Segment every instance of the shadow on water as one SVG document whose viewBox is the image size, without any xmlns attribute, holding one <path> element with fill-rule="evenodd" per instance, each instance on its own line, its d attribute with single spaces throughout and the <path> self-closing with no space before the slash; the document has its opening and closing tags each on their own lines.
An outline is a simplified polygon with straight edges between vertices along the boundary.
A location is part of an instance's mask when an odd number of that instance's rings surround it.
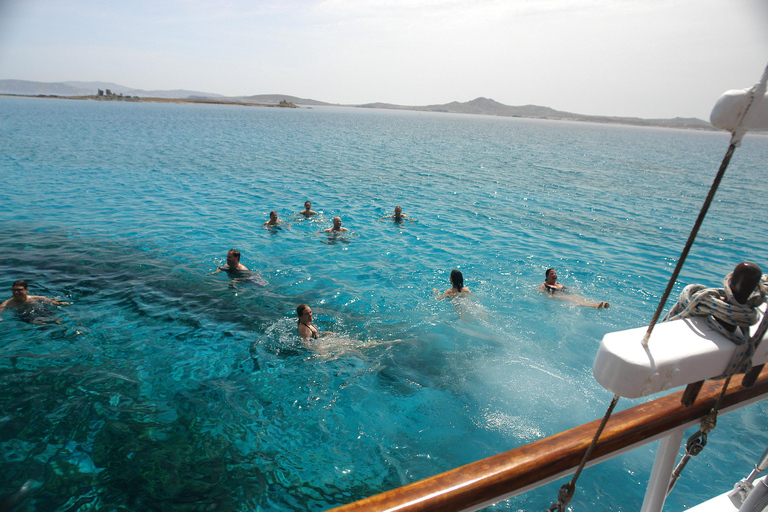
<svg viewBox="0 0 768 512">
<path fill-rule="evenodd" d="M 190 269 L 176 264 L 172 254 L 165 260 L 155 256 L 162 251 L 151 251 L 128 242 L 105 240 L 84 240 L 53 228 L 31 232 L 22 226 L 14 230 L 11 226 L 4 226 L 0 231 L 0 237 L 10 241 L 4 245 L 4 260 L 0 265 L 0 273 L 9 284 L 15 279 L 27 279 L 30 284 L 30 293 L 65 297 L 90 309 L 99 309 L 99 303 L 107 302 L 133 315 L 148 317 L 160 322 L 168 321 L 177 322 L 193 328 L 204 328 L 206 321 L 229 324 L 244 329 L 257 330 L 289 305 L 288 300 L 252 282 L 238 282 L 228 279 L 225 273 L 213 276 L 205 274 L 205 269 Z"/>
<path fill-rule="evenodd" d="M 400 430 L 367 433 L 358 443 L 358 452 L 334 449 L 341 433 L 356 432 L 381 422 L 384 411 L 399 415 L 400 399 L 408 400 L 408 422 L 439 422 L 445 407 L 423 408 L 425 399 L 438 403 L 461 391 L 451 376 L 457 354 L 446 354 L 439 342 L 417 343 L 418 329 L 409 340 L 386 339 L 365 329 L 383 321 L 389 333 L 406 332 L 413 318 L 366 318 L 364 312 L 337 313 L 318 308 L 327 325 L 345 340 L 322 349 L 304 346 L 295 334 L 295 322 L 284 314 L 294 309 L 297 298 L 284 297 L 278 289 L 231 281 L 226 274 L 211 275 L 176 264 L 179 254 L 160 259 L 155 251 L 122 241 L 84 239 L 53 228 L 33 230 L 3 225 L 0 236 L 8 242 L 0 273 L 8 284 L 21 277 L 30 281 L 30 293 L 62 298 L 73 303 L 55 311 L 62 324 L 46 329 L 7 318 L 0 324 L 4 342 L 0 349 L 0 437 L 5 451 L 0 469 L 0 508 L 61 510 L 99 505 L 128 510 L 239 510 L 260 508 L 298 510 L 323 509 L 402 484 L 404 466 L 432 471 L 432 462 L 407 464 L 408 453 L 386 447 L 386 435 L 403 436 Z M 356 477 L 334 484 L 333 468 L 356 467 Z M 321 442 L 328 447 L 322 458 L 305 447 Z M 445 460 L 444 469 L 460 461 Z"/>
<path fill-rule="evenodd" d="M 250 358 L 247 347 L 270 318 L 283 312 L 288 300 L 251 283 L 231 283 L 225 274 L 212 276 L 171 265 L 148 251 L 116 241 L 84 240 L 55 229 L 13 229 L 6 224 L 0 230 L 0 238 L 7 240 L 0 272 L 8 286 L 19 277 L 30 281 L 30 293 L 65 298 L 74 304 L 55 311 L 62 325 L 37 326 L 19 322 L 9 313 L 0 325 L 4 340 L 0 350 L 0 435 L 5 453 L 0 469 L 0 507 L 4 510 L 60 510 L 103 504 L 129 510 L 232 510 L 260 506 L 268 484 L 257 442 L 239 445 L 234 440 L 249 436 L 263 427 L 265 420 L 252 412 L 263 409 L 256 394 L 247 394 L 247 403 L 231 398 L 249 387 L 258 362 Z M 297 350 L 283 354 L 277 346 L 271 354 L 266 346 L 263 356 L 273 360 L 301 353 Z"/>
</svg>

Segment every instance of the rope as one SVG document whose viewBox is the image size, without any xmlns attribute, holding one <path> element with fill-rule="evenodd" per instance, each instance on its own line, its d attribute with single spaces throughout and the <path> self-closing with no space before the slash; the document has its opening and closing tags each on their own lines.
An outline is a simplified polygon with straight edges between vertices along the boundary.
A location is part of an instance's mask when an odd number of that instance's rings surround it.
<svg viewBox="0 0 768 512">
<path fill-rule="evenodd" d="M 760 320 L 759 306 L 765 302 L 768 289 L 768 275 L 764 275 L 756 288 L 744 304 L 738 304 L 730 287 L 731 273 L 724 278 L 723 288 L 708 288 L 699 284 L 688 285 L 683 290 L 678 301 L 661 322 L 694 316 L 706 316 L 708 326 L 741 348 L 735 351 L 723 374 L 714 378 L 730 377 L 734 374 L 748 371 L 752 367 L 751 359 L 766 327 L 762 324 L 754 336 L 750 337 L 748 328 Z M 732 332 L 725 328 L 718 320 L 739 327 Z M 762 323 L 766 322 L 765 314 Z"/>
<path fill-rule="evenodd" d="M 764 98 L 768 82 L 768 66 L 767 66 L 759 82 L 749 90 L 750 98 L 732 134 L 732 142 L 736 147 L 740 146 L 742 138 L 746 133 L 748 129 L 748 123 L 754 116 L 756 110 L 751 108 L 754 103 L 756 98 L 760 101 Z"/>
<path fill-rule="evenodd" d="M 686 443 L 686 453 L 676 467 L 672 474 L 666 495 L 669 495 L 690 459 L 702 452 L 707 443 L 707 435 L 716 428 L 717 418 L 717 414 L 731 379 L 729 376 L 724 383 L 719 396 L 715 404 L 709 413 L 702 418 L 699 430 L 690 437 Z"/>
<path fill-rule="evenodd" d="M 661 315 L 667 300 L 678 277 L 697 235 L 724 175 L 725 171 L 736 148 L 735 144 L 731 143 L 721 164 L 718 172 L 712 184 L 709 192 L 702 207 L 675 268 L 644 336 L 642 340 L 642 345 L 647 346 L 649 340 L 652 332 Z"/>
<path fill-rule="evenodd" d="M 762 99 L 768 86 L 768 65 L 759 81 L 750 91 L 750 99 L 739 120 L 732 134 L 731 141 L 706 198 L 670 279 L 644 336 L 641 343 L 646 348 L 653 330 L 661 315 L 667 300 L 678 277 L 689 252 L 706 215 L 716 192 L 722 180 L 735 149 L 740 146 L 741 140 L 746 132 L 749 119 L 754 116 L 754 109 L 751 108 L 755 102 L 755 98 Z"/>
<path fill-rule="evenodd" d="M 549 507 L 548 512 L 564 512 L 574 495 L 576 482 L 589 459 L 593 450 L 596 445 L 599 438 L 620 397 L 615 394 L 606 412 L 599 427 L 596 432 L 590 445 L 586 451 L 571 481 L 561 487 L 558 493 L 558 501 Z"/>
<path fill-rule="evenodd" d="M 703 417 L 698 431 L 689 438 L 686 444 L 686 454 L 681 460 L 673 472 L 667 492 L 668 497 L 691 457 L 697 456 L 705 448 L 707 441 L 707 434 L 716 428 L 718 412 L 733 374 L 748 370 L 751 366 L 751 358 L 762 339 L 768 328 L 768 313 L 762 319 L 754 334 L 742 346 L 742 351 L 736 351 L 725 374 L 726 378 L 717 401 L 709 413 Z M 765 298 L 766 274 L 758 285 L 758 291 L 751 295 L 748 302 L 757 301 L 756 296 Z M 727 284 L 730 280 L 730 274 L 726 279 L 726 289 L 728 289 Z"/>
<path fill-rule="evenodd" d="M 768 288 L 768 275 L 763 276 L 757 288 L 750 296 L 745 304 L 739 304 L 734 297 L 730 287 L 731 273 L 724 278 L 723 288 L 709 288 L 699 284 L 692 284 L 685 287 L 682 292 L 678 301 L 664 318 L 662 322 L 693 316 L 706 316 L 708 325 L 714 330 L 718 331 L 738 346 L 748 342 L 749 336 L 739 329 L 731 332 L 720 323 L 716 319 L 738 327 L 746 328 L 757 323 L 760 319 L 760 311 L 756 308 L 765 302 Z"/>
<path fill-rule="evenodd" d="M 742 113 L 732 134 L 731 141 L 715 178 L 675 268 L 642 341 L 643 347 L 647 345 L 654 327 L 660 317 L 669 296 L 702 224 L 736 148 L 741 145 L 741 140 L 747 129 L 746 121 L 754 115 L 753 103 L 756 97 L 762 99 L 768 86 L 768 65 L 760 81 L 750 91 L 751 96 L 747 106 Z M 550 506 L 549 512 L 564 512 L 573 497 L 576 482 L 600 436 L 619 398 L 615 395 L 606 413 L 571 482 L 562 486 L 558 494 L 558 501 Z M 702 448 L 706 443 L 706 435 L 705 428 L 713 429 L 716 421 L 716 409 L 718 408 L 730 380 L 730 375 L 724 386 L 721 396 L 710 414 L 712 423 L 711 428 L 705 426 L 706 416 L 699 431 L 704 434 Z"/>
</svg>

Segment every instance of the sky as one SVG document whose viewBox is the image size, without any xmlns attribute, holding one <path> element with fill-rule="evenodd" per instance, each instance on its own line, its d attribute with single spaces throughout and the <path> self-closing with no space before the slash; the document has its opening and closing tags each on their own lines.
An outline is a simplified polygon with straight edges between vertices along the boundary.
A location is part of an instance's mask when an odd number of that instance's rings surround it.
<svg viewBox="0 0 768 512">
<path fill-rule="evenodd" d="M 768 0 L 177 0 L 0 0 L 0 78 L 48 82 L 102 81 L 145 90 L 185 89 L 232 96 L 282 94 L 341 104 L 380 102 L 408 105 L 431 105 L 487 97 L 508 105 L 538 105 L 581 114 L 653 118 L 696 117 L 707 120 L 714 102 L 725 90 L 752 87 L 768 66 Z"/>
</svg>

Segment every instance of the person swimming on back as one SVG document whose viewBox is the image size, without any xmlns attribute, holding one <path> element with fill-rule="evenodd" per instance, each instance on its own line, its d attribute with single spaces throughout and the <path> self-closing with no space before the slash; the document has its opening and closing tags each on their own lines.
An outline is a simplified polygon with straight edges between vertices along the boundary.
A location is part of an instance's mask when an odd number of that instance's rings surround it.
<svg viewBox="0 0 768 512">
<path fill-rule="evenodd" d="M 305 209 L 299 212 L 301 214 L 308 218 L 316 214 L 316 212 L 311 209 L 312 205 L 310 201 L 306 201 L 304 204 Z"/>
<path fill-rule="evenodd" d="M 12 285 L 12 298 L 6 300 L 0 303 L 0 313 L 7 309 L 10 309 L 19 313 L 21 319 L 29 323 L 48 323 L 46 322 L 38 322 L 38 317 L 55 321 L 55 318 L 50 319 L 48 315 L 38 315 L 34 312 L 40 304 L 44 304 L 62 306 L 67 306 L 69 303 L 52 299 L 42 296 L 34 296 L 28 295 L 28 283 L 24 280 L 17 280 Z"/>
<path fill-rule="evenodd" d="M 451 271 L 449 278 L 452 288 L 447 290 L 440 295 L 436 288 L 432 290 L 437 296 L 438 299 L 462 296 L 472 293 L 468 288 L 464 286 L 464 281 L 463 274 L 458 270 L 455 269 Z"/>
<path fill-rule="evenodd" d="M 300 336 L 306 341 L 310 339 L 316 339 L 320 337 L 319 330 L 312 324 L 313 318 L 311 308 L 305 304 L 300 304 L 296 309 L 298 317 L 298 331 Z"/>
<path fill-rule="evenodd" d="M 562 284 L 557 282 L 557 274 L 554 268 L 548 268 L 545 273 L 545 280 L 540 287 L 542 291 L 551 294 L 565 290 L 565 286 Z"/>
<path fill-rule="evenodd" d="M 569 291 L 563 284 L 557 282 L 557 274 L 554 268 L 550 268 L 545 271 L 545 280 L 539 288 L 539 290 L 546 294 L 550 298 L 556 298 L 573 302 L 581 306 L 591 307 L 598 309 L 608 308 L 611 304 L 607 302 L 595 303 Z"/>
</svg>

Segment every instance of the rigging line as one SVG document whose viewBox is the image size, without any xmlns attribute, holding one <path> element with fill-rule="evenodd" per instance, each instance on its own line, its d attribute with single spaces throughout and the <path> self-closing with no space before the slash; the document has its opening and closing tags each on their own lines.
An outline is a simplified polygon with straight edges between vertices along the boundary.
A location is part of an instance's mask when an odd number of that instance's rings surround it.
<svg viewBox="0 0 768 512">
<path fill-rule="evenodd" d="M 643 346 L 647 346 L 650 337 L 654 327 L 662 313 L 668 298 L 681 271 L 685 261 L 712 202 L 733 154 L 736 148 L 735 144 L 731 142 L 712 185 L 686 243 L 671 277 L 657 307 L 642 341 Z"/>
<path fill-rule="evenodd" d="M 563 485 L 558 493 L 558 501 L 550 506 L 548 510 L 550 512 L 558 511 L 563 512 L 573 497 L 575 490 L 575 485 L 584 467 L 588 461 L 593 450 L 596 445 L 599 438 L 619 399 L 619 394 L 614 396 L 600 424 L 573 477 L 569 483 Z"/>
<path fill-rule="evenodd" d="M 731 141 L 715 178 L 684 248 L 679 258 L 674 271 L 661 298 L 646 332 L 641 342 L 643 346 L 647 346 L 652 332 L 663 310 L 667 300 L 682 269 L 684 263 L 707 213 L 718 187 L 721 182 L 735 149 L 741 144 L 741 140 L 747 129 L 745 121 L 751 118 L 755 109 L 750 108 L 755 104 L 755 98 L 763 100 L 768 82 L 768 65 L 761 78 L 760 82 L 753 87 L 750 92 L 750 99 L 745 109 L 742 113 L 736 127 L 733 131 Z"/>
<path fill-rule="evenodd" d="M 672 473 L 665 496 L 669 496 L 687 464 L 691 458 L 696 456 L 703 451 L 707 443 L 707 435 L 716 428 L 718 412 L 731 380 L 730 376 L 725 379 L 717 400 L 710 412 L 702 418 L 699 430 L 691 435 L 686 444 L 686 453 L 682 458 Z"/>
</svg>

